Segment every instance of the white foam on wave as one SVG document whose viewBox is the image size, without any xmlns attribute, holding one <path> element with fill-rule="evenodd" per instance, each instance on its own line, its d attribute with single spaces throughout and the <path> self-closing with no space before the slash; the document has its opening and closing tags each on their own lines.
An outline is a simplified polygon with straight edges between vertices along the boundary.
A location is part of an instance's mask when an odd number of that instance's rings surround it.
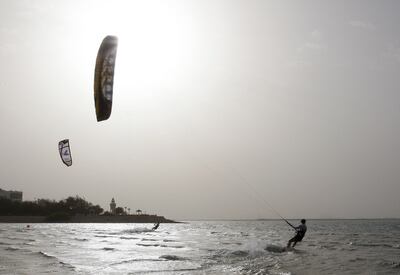
<svg viewBox="0 0 400 275">
<path fill-rule="evenodd" d="M 265 241 L 261 241 L 257 239 L 249 239 L 249 240 L 242 243 L 241 248 L 243 250 L 248 251 L 250 255 L 255 256 L 260 254 L 261 253 L 265 252 L 265 250 L 264 250 L 267 245 L 267 242 Z"/>
<path fill-rule="evenodd" d="M 57 257 L 50 255 L 47 253 L 40 251 L 36 254 L 38 254 L 45 257 L 46 258 L 57 259 Z"/>
</svg>

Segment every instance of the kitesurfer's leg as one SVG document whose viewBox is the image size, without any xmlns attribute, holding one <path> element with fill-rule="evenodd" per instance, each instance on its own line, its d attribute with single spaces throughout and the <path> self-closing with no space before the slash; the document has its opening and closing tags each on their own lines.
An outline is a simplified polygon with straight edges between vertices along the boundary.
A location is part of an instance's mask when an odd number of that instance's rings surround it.
<svg viewBox="0 0 400 275">
<path fill-rule="evenodd" d="M 297 235 L 292 239 L 293 241 L 293 246 L 291 247 L 296 247 L 294 246 L 298 243 L 296 242 L 301 242 L 303 237 L 302 236 L 298 234 L 299 235 Z"/>
<path fill-rule="evenodd" d="M 289 248 L 291 245 L 291 243 L 296 241 L 296 237 L 294 237 L 288 241 L 287 247 Z"/>
</svg>

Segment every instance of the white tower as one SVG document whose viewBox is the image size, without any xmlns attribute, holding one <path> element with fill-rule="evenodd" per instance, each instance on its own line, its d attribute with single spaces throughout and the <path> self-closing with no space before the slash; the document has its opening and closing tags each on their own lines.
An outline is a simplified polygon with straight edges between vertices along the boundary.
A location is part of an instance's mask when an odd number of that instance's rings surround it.
<svg viewBox="0 0 400 275">
<path fill-rule="evenodd" d="M 110 211 L 114 216 L 116 213 L 116 204 L 114 198 L 112 198 L 110 205 Z"/>
</svg>

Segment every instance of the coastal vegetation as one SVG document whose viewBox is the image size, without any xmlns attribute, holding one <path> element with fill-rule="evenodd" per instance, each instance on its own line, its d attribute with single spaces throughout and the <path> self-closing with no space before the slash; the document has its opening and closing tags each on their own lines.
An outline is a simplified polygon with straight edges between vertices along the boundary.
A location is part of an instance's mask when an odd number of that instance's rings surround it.
<svg viewBox="0 0 400 275">
<path fill-rule="evenodd" d="M 15 201 L 4 198 L 0 198 L 0 216 L 47 216 L 50 222 L 51 221 L 65 220 L 72 216 L 79 215 L 98 215 L 102 213 L 103 209 L 99 205 L 95 205 L 78 196 L 72 196 L 58 201 L 46 199 L 38 199 L 34 201 Z"/>
<path fill-rule="evenodd" d="M 46 199 L 38 199 L 34 201 L 25 201 L 11 200 L 7 198 L 0 198 L 0 223 L 88 223 L 154 223 L 158 222 L 165 223 L 175 223 L 175 221 L 167 219 L 163 216 L 143 214 L 141 210 L 137 210 L 135 214 L 129 214 L 130 208 L 116 207 L 114 214 L 108 211 L 104 211 L 99 205 L 95 205 L 78 196 L 72 196 L 58 201 Z"/>
</svg>

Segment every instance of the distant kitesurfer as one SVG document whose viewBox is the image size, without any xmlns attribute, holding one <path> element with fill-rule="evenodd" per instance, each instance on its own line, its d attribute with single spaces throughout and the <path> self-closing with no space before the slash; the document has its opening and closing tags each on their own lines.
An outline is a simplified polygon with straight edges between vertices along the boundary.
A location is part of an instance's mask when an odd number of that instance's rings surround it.
<svg viewBox="0 0 400 275">
<path fill-rule="evenodd" d="M 300 225 L 296 227 L 291 224 L 287 221 L 286 221 L 290 226 L 296 230 L 296 234 L 293 238 L 289 240 L 287 245 L 288 249 L 290 247 L 292 242 L 293 242 L 293 246 L 291 247 L 295 247 L 296 243 L 302 241 L 303 237 L 304 237 L 307 230 L 306 221 L 305 219 L 302 219 Z"/>
<path fill-rule="evenodd" d="M 153 227 L 152 229 L 153 231 L 157 229 L 159 227 L 160 223 L 161 222 L 157 222 Z"/>
</svg>

